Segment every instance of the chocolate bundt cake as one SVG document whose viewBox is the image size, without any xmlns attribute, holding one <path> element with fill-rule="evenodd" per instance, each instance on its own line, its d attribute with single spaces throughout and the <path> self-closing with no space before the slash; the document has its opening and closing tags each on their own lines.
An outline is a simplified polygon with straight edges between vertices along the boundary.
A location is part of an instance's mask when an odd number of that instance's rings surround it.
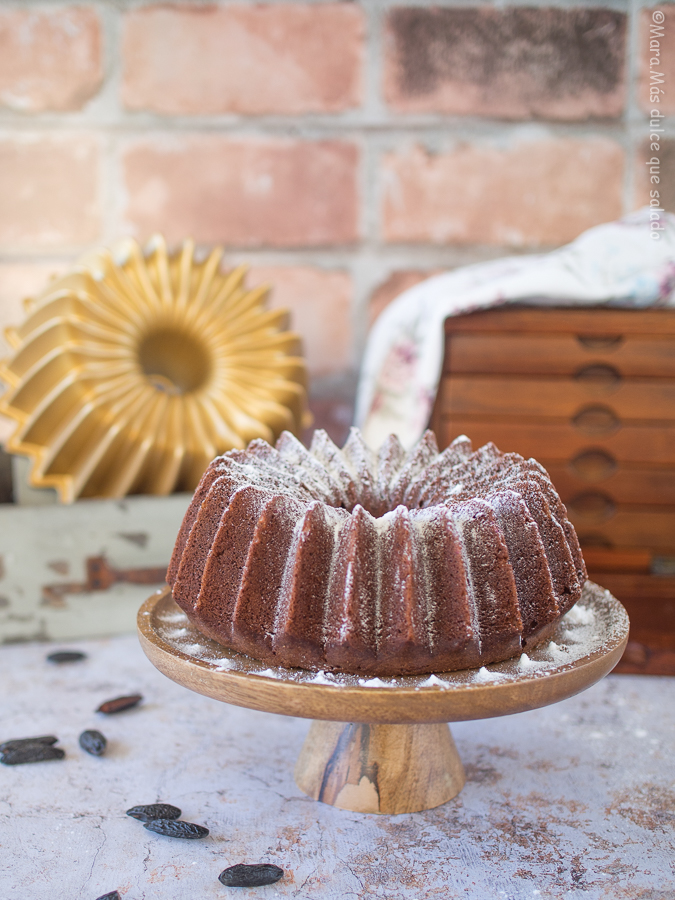
<svg viewBox="0 0 675 900">
<path fill-rule="evenodd" d="M 500 451 L 491 443 L 472 453 L 471 441 L 461 436 L 441 454 L 430 431 L 407 454 L 394 435 L 374 454 L 354 428 L 342 451 L 321 431 L 316 432 L 309 451 L 287 431 L 273 447 L 260 439 L 214 460 L 202 478 L 181 526 L 167 576 L 175 600 L 202 632 L 229 648 L 277 665 L 378 675 L 415 674 L 455 670 L 505 660 L 544 638 L 579 598 L 587 575 L 576 534 L 545 470 L 536 461 Z"/>
</svg>

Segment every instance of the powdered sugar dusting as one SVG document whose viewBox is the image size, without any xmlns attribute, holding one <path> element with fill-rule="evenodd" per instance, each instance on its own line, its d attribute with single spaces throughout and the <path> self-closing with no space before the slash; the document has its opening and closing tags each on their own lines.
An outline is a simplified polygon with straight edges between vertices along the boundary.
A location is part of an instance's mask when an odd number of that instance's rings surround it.
<svg viewBox="0 0 675 900">
<path fill-rule="evenodd" d="M 219 670 L 226 670 L 232 668 L 232 660 L 225 658 L 217 659 L 207 660 L 211 663 Z"/>
<path fill-rule="evenodd" d="M 594 614 L 592 608 L 581 606 L 578 602 L 565 616 L 563 621 L 571 625 L 588 625 L 592 623 L 594 619 Z"/>
<path fill-rule="evenodd" d="M 180 628 L 174 629 L 170 632 L 166 632 L 173 638 L 176 639 L 184 636 L 188 634 L 188 629 L 184 627 Z"/>
<path fill-rule="evenodd" d="M 550 641 L 546 647 L 545 652 L 555 657 L 558 656 L 563 656 L 569 654 L 569 648 L 565 646 L 561 646 L 554 642 L 555 641 Z"/>
<path fill-rule="evenodd" d="M 196 657 L 198 659 L 205 659 L 205 649 L 202 643 L 187 643 L 180 647 L 181 651 L 187 655 Z"/>
<path fill-rule="evenodd" d="M 386 681 L 383 680 L 378 677 L 374 677 L 369 679 L 359 679 L 359 686 L 372 687 L 385 687 L 392 686 L 392 680 L 390 679 Z"/>
<path fill-rule="evenodd" d="M 277 669 L 268 668 L 261 671 L 257 671 L 255 674 L 261 677 L 273 678 L 277 679 L 281 677 L 281 670 Z"/>
<path fill-rule="evenodd" d="M 189 621 L 187 615 L 179 610 L 175 612 L 168 612 L 161 617 L 163 623 L 176 623 L 187 624 Z"/>
<path fill-rule="evenodd" d="M 426 680 L 421 683 L 420 687 L 435 686 L 446 688 L 449 686 L 448 682 L 440 679 L 436 675 L 432 674 Z"/>
<path fill-rule="evenodd" d="M 314 676 L 310 679 L 311 683 L 318 684 L 322 684 L 331 685 L 335 684 L 334 678 L 331 675 L 330 679 L 323 670 L 322 670 L 314 674 Z"/>
<path fill-rule="evenodd" d="M 493 666 L 489 668 L 484 666 L 474 672 L 473 681 L 475 683 L 493 683 L 502 680 L 506 677 L 503 673 L 496 671 Z"/>
</svg>

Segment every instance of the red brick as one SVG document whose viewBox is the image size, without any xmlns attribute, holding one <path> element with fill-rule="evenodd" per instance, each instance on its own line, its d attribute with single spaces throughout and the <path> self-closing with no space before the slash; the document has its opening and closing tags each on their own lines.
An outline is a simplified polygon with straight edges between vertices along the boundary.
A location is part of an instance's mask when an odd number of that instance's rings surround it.
<svg viewBox="0 0 675 900">
<path fill-rule="evenodd" d="M 648 112 L 655 110 L 664 115 L 675 115 L 675 4 L 662 4 L 656 8 L 642 10 L 640 16 L 640 41 L 639 88 L 638 93 L 640 106 Z M 650 94 L 650 84 L 658 93 Z M 659 22 L 660 14 L 664 15 L 664 20 Z M 655 76 L 652 84 L 650 75 Z"/>
<path fill-rule="evenodd" d="M 330 3 L 318 5 L 290 4 L 243 6 L 152 6 L 132 11 L 126 16 L 124 36 L 124 69 L 123 100 L 128 109 L 145 109 L 167 114 L 274 113 L 333 112 L 353 107 L 361 103 L 363 14 L 356 5 Z"/>
<path fill-rule="evenodd" d="M 670 212 L 675 214 L 675 140 L 663 140 L 657 132 L 659 139 L 654 145 L 644 143 L 637 156 L 637 167 L 635 183 L 636 187 L 635 206 L 639 208 L 647 205 Z M 659 160 L 657 165 L 649 162 L 655 159 Z M 652 177 L 659 180 L 651 181 Z"/>
<path fill-rule="evenodd" d="M 80 109 L 99 89 L 103 79 L 100 26 L 96 13 L 90 8 L 72 6 L 51 10 L 33 10 L 7 9 L 0 11 L 0 105 L 23 112 Z"/>
<path fill-rule="evenodd" d="M 402 270 L 393 272 L 387 279 L 376 288 L 370 298 L 368 314 L 368 324 L 370 329 L 381 312 L 400 294 L 438 272 L 427 272 L 416 270 Z"/>
<path fill-rule="evenodd" d="M 33 249 L 85 244 L 99 238 L 100 216 L 98 190 L 99 144 L 94 138 L 79 135 L 75 137 L 24 137 L 0 141 L 0 245 L 6 249 Z"/>
<path fill-rule="evenodd" d="M 257 266 L 252 269 L 247 280 L 251 286 L 267 283 L 272 285 L 270 308 L 288 308 L 291 313 L 291 329 L 298 332 L 303 338 L 304 352 L 311 375 L 322 375 L 338 373 L 348 369 L 352 364 L 352 344 L 353 338 L 351 314 L 352 302 L 352 285 L 350 275 L 343 271 L 330 271 L 309 267 Z"/>
<path fill-rule="evenodd" d="M 566 120 L 620 116 L 624 104 L 625 14 L 605 9 L 504 8 L 416 8 L 392 9 L 387 20 L 384 91 L 388 103 L 400 112 L 432 111 L 513 119 L 536 117 Z"/>
<path fill-rule="evenodd" d="M 129 198 L 126 216 L 134 233 L 147 235 L 156 230 L 164 232 L 170 240 L 179 240 L 190 234 L 199 242 L 220 242 L 241 247 L 268 246 L 315 246 L 351 243 L 357 239 L 357 151 L 354 145 L 338 141 L 302 142 L 282 139 L 236 140 L 213 136 L 193 136 L 141 142 L 129 147 L 124 158 L 125 179 Z"/>
<path fill-rule="evenodd" d="M 537 247 L 567 242 L 589 227 L 620 216 L 624 159 L 621 147 L 607 138 L 547 140 L 517 143 L 507 149 L 461 144 L 454 151 L 432 156 L 419 146 L 405 152 L 388 154 L 384 160 L 384 235 L 389 242 L 429 242 L 437 244 L 495 244 L 516 247 Z"/>
</svg>

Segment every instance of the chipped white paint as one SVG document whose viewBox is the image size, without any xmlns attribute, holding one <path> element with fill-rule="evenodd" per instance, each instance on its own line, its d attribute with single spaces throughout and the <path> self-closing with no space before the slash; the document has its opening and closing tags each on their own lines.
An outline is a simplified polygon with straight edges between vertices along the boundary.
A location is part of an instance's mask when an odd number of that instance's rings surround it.
<svg viewBox="0 0 675 900">
<path fill-rule="evenodd" d="M 128 573 L 123 577 L 138 578 L 139 571 L 166 568 L 184 514 L 192 495 L 178 494 L 167 497 L 130 497 L 123 500 L 84 500 L 71 505 L 22 506 L 11 504 L 0 505 L 0 642 L 36 639 L 64 639 L 134 632 L 136 611 L 152 590 L 152 584 L 138 584 L 115 581 L 116 573 Z M 104 559 L 111 584 L 87 591 L 87 559 Z M 64 592 L 63 585 L 76 585 L 76 590 Z M 164 582 L 163 575 L 158 573 L 155 585 Z"/>
</svg>

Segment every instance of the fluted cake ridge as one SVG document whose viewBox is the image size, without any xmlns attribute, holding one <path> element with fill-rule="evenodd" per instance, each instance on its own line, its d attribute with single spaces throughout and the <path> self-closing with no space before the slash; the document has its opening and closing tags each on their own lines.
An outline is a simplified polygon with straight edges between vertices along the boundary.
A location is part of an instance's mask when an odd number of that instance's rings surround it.
<svg viewBox="0 0 675 900">
<path fill-rule="evenodd" d="M 316 431 L 309 451 L 292 435 L 284 431 L 274 448 L 260 439 L 215 459 L 202 478 L 182 524 L 167 575 L 175 600 L 202 632 L 230 648 L 277 665 L 384 675 L 449 671 L 504 660 L 544 638 L 581 595 L 586 573 L 576 534 L 543 466 L 488 444 L 475 451 L 463 435 L 441 453 L 430 430 L 407 453 L 393 434 L 375 454 L 355 428 L 343 448 L 338 448 L 323 431 Z"/>
</svg>

